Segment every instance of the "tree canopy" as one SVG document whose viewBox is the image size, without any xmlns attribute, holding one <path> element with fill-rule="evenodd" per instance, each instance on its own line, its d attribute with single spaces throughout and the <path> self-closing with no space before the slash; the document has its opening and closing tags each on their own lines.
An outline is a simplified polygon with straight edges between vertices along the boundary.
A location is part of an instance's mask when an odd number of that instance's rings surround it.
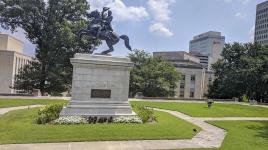
<svg viewBox="0 0 268 150">
<path fill-rule="evenodd" d="M 248 98 L 258 100 L 258 101 L 268 99 L 268 46 L 261 45 L 256 43 L 248 43 L 244 44 L 236 43 L 231 44 L 226 44 L 222 54 L 222 59 L 212 66 L 212 67 L 215 72 L 216 79 L 213 83 L 209 88 L 208 96 L 215 98 L 224 98 L 241 97 L 245 94 Z"/>
<path fill-rule="evenodd" d="M 41 90 L 42 93 L 46 92 L 51 93 L 55 92 L 59 93 L 65 91 L 70 87 L 72 72 L 72 67 L 69 60 L 74 54 L 79 52 L 92 53 L 92 46 L 101 43 L 97 40 L 88 38 L 80 41 L 76 34 L 80 29 L 85 28 L 88 21 L 90 20 L 85 16 L 90 7 L 86 0 L 29 0 L 0 0 L 0 23 L 1 27 L 7 30 L 15 31 L 19 28 L 24 30 L 27 39 L 36 45 L 36 51 L 35 53 L 36 59 L 33 66 L 26 65 L 25 70 L 21 70 L 21 74 L 16 77 L 16 81 L 15 88 L 28 89 L 36 88 Z"/>
<path fill-rule="evenodd" d="M 129 53 L 129 57 L 134 64 L 134 68 L 131 70 L 130 77 L 130 96 L 134 97 L 136 93 L 139 92 L 143 93 L 144 96 L 149 97 L 163 97 L 174 96 L 175 94 L 176 82 L 178 82 L 180 77 L 180 75 L 176 70 L 176 69 L 171 63 L 167 62 L 160 58 L 155 58 L 150 55 L 142 50 L 134 50 L 134 52 L 130 54 Z"/>
</svg>

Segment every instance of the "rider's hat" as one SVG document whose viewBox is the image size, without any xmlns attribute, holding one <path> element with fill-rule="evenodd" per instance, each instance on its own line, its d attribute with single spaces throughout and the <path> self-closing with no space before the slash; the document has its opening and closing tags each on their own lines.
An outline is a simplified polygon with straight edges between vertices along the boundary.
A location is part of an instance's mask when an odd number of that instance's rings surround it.
<svg viewBox="0 0 268 150">
<path fill-rule="evenodd" d="M 103 11 L 106 11 L 111 9 L 108 7 L 103 7 Z"/>
</svg>

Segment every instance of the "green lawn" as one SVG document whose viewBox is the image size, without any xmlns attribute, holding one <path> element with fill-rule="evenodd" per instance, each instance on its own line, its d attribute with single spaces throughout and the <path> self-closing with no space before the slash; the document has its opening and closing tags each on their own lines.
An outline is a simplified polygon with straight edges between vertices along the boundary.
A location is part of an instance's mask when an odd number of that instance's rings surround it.
<svg viewBox="0 0 268 150">
<path fill-rule="evenodd" d="M 258 121 L 260 122 L 254 121 L 214 121 L 209 123 L 225 129 L 228 131 L 227 136 L 222 145 L 221 148 L 217 149 L 185 149 L 188 150 L 268 150 L 268 122 L 266 121 Z"/>
<path fill-rule="evenodd" d="M 12 107 L 21 106 L 33 105 L 38 104 L 47 105 L 45 104 L 61 103 L 66 103 L 69 101 L 63 100 L 44 100 L 28 99 L 0 99 L 0 108 Z"/>
<path fill-rule="evenodd" d="M 147 124 L 116 124 L 74 125 L 38 125 L 34 123 L 34 119 L 36 118 L 37 114 L 37 108 L 34 109 L 26 110 L 19 110 L 10 112 L 0 117 L 0 144 L 21 143 L 53 142 L 84 141 L 114 140 L 121 140 L 156 139 L 188 139 L 192 138 L 195 134 L 193 131 L 194 128 L 200 130 L 200 128 L 167 113 L 161 112 L 155 112 L 159 123 Z"/>
<path fill-rule="evenodd" d="M 144 102 L 131 102 L 131 104 L 136 105 L 141 105 L 146 106 L 171 110 L 178 111 L 189 115 L 195 117 L 268 117 L 268 108 L 257 107 L 251 106 L 247 106 L 235 104 L 230 104 L 214 103 L 211 109 L 208 109 L 206 103 L 188 103 L 168 102 L 148 102 L 142 101 Z"/>
</svg>

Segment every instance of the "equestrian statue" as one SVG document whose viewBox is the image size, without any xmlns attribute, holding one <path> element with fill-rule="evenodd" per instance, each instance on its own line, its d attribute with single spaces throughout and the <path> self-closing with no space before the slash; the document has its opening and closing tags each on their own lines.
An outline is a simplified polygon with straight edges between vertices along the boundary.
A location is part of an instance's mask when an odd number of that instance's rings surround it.
<svg viewBox="0 0 268 150">
<path fill-rule="evenodd" d="M 104 7 L 102 11 L 103 12 L 100 12 L 97 10 L 91 12 L 86 16 L 91 20 L 87 28 L 88 29 L 83 29 L 79 31 L 78 36 L 79 34 L 79 38 L 82 38 L 82 36 L 87 36 L 91 37 L 95 39 L 99 39 L 105 41 L 109 49 L 104 51 L 100 54 L 105 55 L 106 55 L 114 51 L 114 50 L 113 46 L 118 43 L 120 39 L 123 39 L 125 43 L 126 48 L 131 51 L 133 50 L 129 44 L 129 39 L 127 35 L 123 35 L 119 36 L 119 35 L 115 33 L 112 27 L 111 23 L 113 19 L 112 12 L 109 7 Z"/>
</svg>

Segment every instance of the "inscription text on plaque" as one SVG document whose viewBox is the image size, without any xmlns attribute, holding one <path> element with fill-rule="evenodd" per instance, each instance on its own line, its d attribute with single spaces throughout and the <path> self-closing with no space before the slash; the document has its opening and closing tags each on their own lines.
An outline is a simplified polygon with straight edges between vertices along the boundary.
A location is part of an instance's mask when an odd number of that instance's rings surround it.
<svg viewBox="0 0 268 150">
<path fill-rule="evenodd" d="M 91 92 L 91 98 L 111 98 L 111 90 L 101 89 L 92 89 Z"/>
</svg>

